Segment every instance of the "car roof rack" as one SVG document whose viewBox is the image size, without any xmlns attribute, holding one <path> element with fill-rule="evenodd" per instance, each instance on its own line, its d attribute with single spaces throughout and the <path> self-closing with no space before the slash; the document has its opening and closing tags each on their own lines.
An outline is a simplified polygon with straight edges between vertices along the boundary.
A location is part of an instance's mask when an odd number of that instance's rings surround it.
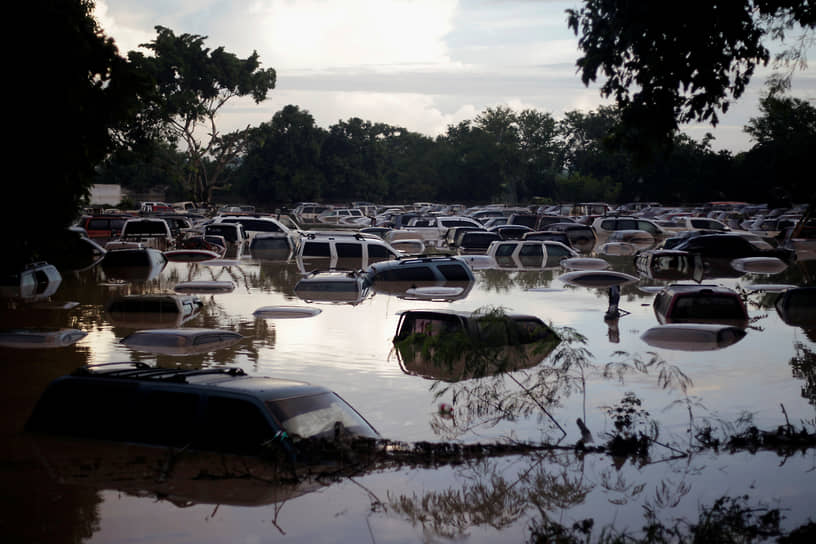
<svg viewBox="0 0 816 544">
<path fill-rule="evenodd" d="M 224 368 L 190 369 L 172 369 L 153 367 L 141 362 L 116 362 L 88 365 L 76 369 L 71 376 L 132 379 L 168 381 L 186 383 L 189 376 L 211 375 L 246 376 L 245 370 L 236 367 Z M 93 372 L 96 368 L 122 366 L 126 367 L 103 372 Z"/>
</svg>

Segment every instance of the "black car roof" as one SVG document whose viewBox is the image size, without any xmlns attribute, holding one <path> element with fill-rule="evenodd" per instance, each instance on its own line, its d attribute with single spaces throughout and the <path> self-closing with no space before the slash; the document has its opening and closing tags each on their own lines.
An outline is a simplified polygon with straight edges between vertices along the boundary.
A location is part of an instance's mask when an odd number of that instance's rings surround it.
<svg viewBox="0 0 816 544">
<path fill-rule="evenodd" d="M 153 367 L 141 362 L 124 362 L 122 363 L 108 363 L 81 367 L 62 379 L 130 380 L 158 384 L 186 384 L 192 387 L 201 387 L 216 388 L 220 390 L 259 394 L 265 401 L 330 392 L 326 388 L 304 382 L 266 377 L 249 376 L 241 369 L 237 367 L 196 369 L 190 370 Z"/>
</svg>

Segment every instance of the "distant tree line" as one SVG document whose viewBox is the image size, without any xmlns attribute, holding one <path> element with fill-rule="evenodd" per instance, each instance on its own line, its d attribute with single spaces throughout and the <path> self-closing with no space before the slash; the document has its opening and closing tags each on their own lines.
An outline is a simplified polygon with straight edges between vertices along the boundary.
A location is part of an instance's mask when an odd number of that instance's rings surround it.
<svg viewBox="0 0 816 544">
<path fill-rule="evenodd" d="M 229 179 L 228 189 L 214 193 L 219 201 L 249 201 L 268 208 L 300 201 L 340 202 L 354 200 L 385 202 L 435 201 L 456 202 L 609 201 L 701 202 L 715 200 L 775 201 L 809 202 L 814 192 L 809 156 L 816 147 L 816 108 L 804 100 L 770 95 L 761 100 L 760 114 L 744 128 L 755 143 L 750 150 L 735 155 L 727 151 L 713 151 L 711 135 L 698 142 L 676 133 L 671 149 L 642 165 L 629 152 L 608 146 L 608 139 L 620 122 L 619 110 L 612 105 L 588 112 L 570 111 L 557 120 L 549 113 L 528 109 L 516 112 L 504 105 L 487 109 L 473 119 L 449 126 L 444 134 L 433 138 L 392 125 L 353 118 L 322 128 L 317 126 L 310 112 L 288 104 L 262 125 L 247 129 L 244 151 L 222 176 Z M 113 154 L 99 170 L 98 183 L 119 183 L 141 192 L 159 184 L 167 187 L 173 199 L 194 198 L 181 168 L 185 157 L 166 142 L 154 141 L 151 154 L 144 156 L 126 149 Z"/>
<path fill-rule="evenodd" d="M 784 77 L 761 102 L 761 114 L 745 127 L 756 143 L 747 153 L 713 152 L 710 137 L 698 143 L 678 133 L 679 122 L 716 120 L 716 111 L 726 111 L 730 99 L 739 98 L 756 65 L 769 61 L 761 39 L 782 36 L 796 24 L 811 31 L 816 25 L 812 3 L 795 0 L 739 0 L 747 16 L 731 17 L 716 4 L 712 20 L 698 15 L 665 18 L 665 12 L 617 0 L 585 0 L 581 9 L 569 12 L 568 24 L 578 34 L 583 56 L 577 60 L 585 83 L 605 75 L 603 93 L 617 104 L 590 112 L 570 111 L 558 119 L 546 112 L 494 107 L 432 139 L 404 128 L 352 118 L 323 129 L 308 112 L 290 104 L 262 125 L 221 133 L 215 120 L 231 99 L 244 96 L 261 103 L 276 84 L 276 70 L 262 67 L 257 52 L 242 59 L 220 47 L 208 48 L 205 36 L 180 34 L 158 25 L 154 40 L 123 56 L 94 18 L 94 0 L 48 0 L 20 8 L 25 20 L 38 20 L 38 34 L 12 66 L 16 81 L 25 81 L 27 91 L 15 94 L 12 111 L 15 133 L 8 156 L 27 167 L 24 176 L 10 175 L 4 183 L 8 205 L 0 218 L 4 232 L 24 233 L 10 238 L 4 267 L 15 271 L 20 264 L 45 257 L 47 246 L 62 246 L 57 235 L 75 218 L 93 183 L 118 183 L 137 192 L 163 185 L 169 198 L 200 201 L 245 200 L 270 207 L 302 200 L 341 201 L 355 199 L 386 201 L 436 200 L 466 202 L 552 200 L 651 200 L 689 202 L 716 199 L 813 201 L 808 157 L 816 149 L 813 105 L 778 93 L 786 88 Z M 713 40 L 750 47 L 727 48 L 711 62 L 709 42 L 694 33 L 700 29 Z M 639 85 L 643 92 L 629 95 L 629 87 Z M 786 58 L 798 60 L 796 49 Z M 627 39 L 606 39 L 609 34 Z"/>
</svg>

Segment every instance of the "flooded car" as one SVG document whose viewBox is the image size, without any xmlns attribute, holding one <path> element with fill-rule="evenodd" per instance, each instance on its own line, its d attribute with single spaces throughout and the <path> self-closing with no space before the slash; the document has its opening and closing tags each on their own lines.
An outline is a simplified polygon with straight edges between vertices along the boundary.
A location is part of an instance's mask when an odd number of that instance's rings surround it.
<svg viewBox="0 0 816 544">
<path fill-rule="evenodd" d="M 673 323 L 713 323 L 730 324 L 743 327 L 747 326 L 748 316 L 744 303 L 738 294 L 733 289 L 712 285 L 692 285 L 674 284 L 663 289 L 656 295 L 653 304 L 654 312 L 660 324 Z"/>
<path fill-rule="evenodd" d="M 684 351 L 710 351 L 722 349 L 732 345 L 744 338 L 747 332 L 742 328 L 728 325 L 689 323 L 672 323 L 650 328 L 641 335 L 641 339 L 650 346 L 664 349 Z"/>
<path fill-rule="evenodd" d="M 183 328 L 185 329 L 154 329 L 134 332 L 122 339 L 120 343 L 136 350 L 157 354 L 182 356 L 206 353 L 231 346 L 243 338 L 239 333 L 232 331 L 213 329 Z"/>
<path fill-rule="evenodd" d="M 135 248 L 113 249 L 107 252 L 101 262 L 101 267 L 108 279 L 116 279 L 128 281 L 148 281 L 159 276 L 167 263 L 167 259 L 160 250 L 154 248 L 140 247 Z"/>
<path fill-rule="evenodd" d="M 397 351 L 401 367 L 406 373 L 432 379 L 455 381 L 531 367 L 543 360 L 560 342 L 558 335 L 538 317 L 491 311 L 464 312 L 449 310 L 409 310 L 401 314 L 393 341 Z"/>
<path fill-rule="evenodd" d="M 86 332 L 76 329 L 67 328 L 61 329 L 33 328 L 25 329 L 0 330 L 0 347 L 4 347 L 18 349 L 45 349 L 66 347 L 74 344 L 78 341 L 87 336 Z"/>
<path fill-rule="evenodd" d="M 113 297 L 107 305 L 106 310 L 112 322 L 117 326 L 133 328 L 164 328 L 170 326 L 179 326 L 197 316 L 202 306 L 201 300 L 193 295 L 127 295 Z"/>
<path fill-rule="evenodd" d="M 357 304 L 363 301 L 369 294 L 369 285 L 365 276 L 359 271 L 313 271 L 298 281 L 294 289 L 295 294 L 300 298 L 307 301 Z"/>
<path fill-rule="evenodd" d="M 0 278 L 0 298 L 17 299 L 30 302 L 46 299 L 54 294 L 62 283 L 62 277 L 56 267 L 46 262 L 37 262 L 27 265 L 18 271 L 5 272 Z"/>
<path fill-rule="evenodd" d="M 365 271 L 369 283 L 377 284 L 383 282 L 474 282 L 474 276 L 469 266 L 462 260 L 456 257 L 430 256 L 428 257 L 408 257 L 401 259 L 373 264 Z"/>
<path fill-rule="evenodd" d="M 192 370 L 157 368 L 141 363 L 113 363 L 86 366 L 51 382 L 38 401 L 25 427 L 26 431 L 161 446 L 183 447 L 198 450 L 248 454 L 261 453 L 267 441 L 276 441 L 287 451 L 292 452 L 292 440 L 323 438 L 333 440 L 339 434 L 376 438 L 380 435 L 359 413 L 334 392 L 324 387 L 304 382 L 246 375 L 239 368 L 219 368 Z"/>
</svg>

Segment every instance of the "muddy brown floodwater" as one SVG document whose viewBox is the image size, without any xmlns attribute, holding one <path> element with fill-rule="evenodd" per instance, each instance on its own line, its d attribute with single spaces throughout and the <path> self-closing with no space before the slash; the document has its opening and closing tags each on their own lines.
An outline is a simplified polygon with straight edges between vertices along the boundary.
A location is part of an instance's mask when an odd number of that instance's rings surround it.
<svg viewBox="0 0 816 544">
<path fill-rule="evenodd" d="M 37 309 L 21 303 L 2 310 L 2 328 L 70 326 L 88 334 L 72 346 L 48 349 L 0 348 L 0 366 L 3 403 L 0 530 L 6 542 L 110 542 L 203 543 L 316 542 L 527 541 L 545 521 L 571 527 L 574 522 L 594 518 L 596 537 L 604 526 L 636 532 L 644 525 L 644 511 L 652 511 L 659 520 L 696 519 L 700 510 L 724 496 L 748 496 L 747 505 L 781 509 L 785 531 L 806 524 L 816 503 L 816 448 L 784 452 L 701 448 L 699 430 L 724 438 L 752 427 L 771 431 L 786 423 L 813 432 L 816 406 L 816 373 L 813 307 L 793 322 L 774 308 L 775 293 L 750 290 L 756 284 L 813 284 L 816 261 L 799 262 L 773 275 L 731 273 L 705 281 L 738 290 L 750 314 L 746 334 L 715 345 L 648 344 L 640 337 L 659 323 L 652 306 L 655 288 L 669 283 L 645 277 L 621 288 L 621 318 L 607 320 L 608 290 L 569 285 L 557 280 L 564 270 L 476 269 L 476 282 L 453 301 L 418 300 L 381 290 L 347 305 L 300 300 L 293 291 L 300 274 L 296 262 L 240 259 L 217 266 L 170 262 L 158 276 L 145 282 L 123 282 L 107 277 L 99 267 L 63 275 L 63 282 L 51 301 L 80 303 L 71 309 Z M 622 458 L 563 449 L 467 459 L 455 464 L 395 465 L 329 478 L 306 478 L 296 483 L 276 483 L 262 461 L 191 452 L 143 451 L 136 447 L 26 435 L 22 426 L 49 381 L 84 364 L 135 360 L 164 367 L 238 366 L 250 374 L 304 380 L 331 387 L 363 414 L 384 437 L 402 442 L 529 443 L 575 444 L 583 435 L 575 420 L 581 418 L 598 446 L 618 430 L 652 437 L 646 456 Z M 413 372 L 391 344 L 401 311 L 419 308 L 471 310 L 493 308 L 538 316 L 566 335 L 580 333 L 586 342 L 566 342 L 537 366 L 460 381 L 437 381 L 430 372 Z M 240 342 L 215 352 L 178 357 L 131 350 L 118 341 L 134 330 L 105 312 L 105 304 L 115 295 L 169 292 L 181 281 L 233 281 L 233 292 L 198 295 L 204 304 L 200 314 L 182 326 L 230 329 L 244 336 Z M 300 319 L 254 318 L 256 308 L 278 305 L 319 308 L 320 314 Z M 613 269 L 638 276 L 630 257 L 612 258 Z M 632 409 L 627 426 L 617 429 L 617 408 Z"/>
</svg>

